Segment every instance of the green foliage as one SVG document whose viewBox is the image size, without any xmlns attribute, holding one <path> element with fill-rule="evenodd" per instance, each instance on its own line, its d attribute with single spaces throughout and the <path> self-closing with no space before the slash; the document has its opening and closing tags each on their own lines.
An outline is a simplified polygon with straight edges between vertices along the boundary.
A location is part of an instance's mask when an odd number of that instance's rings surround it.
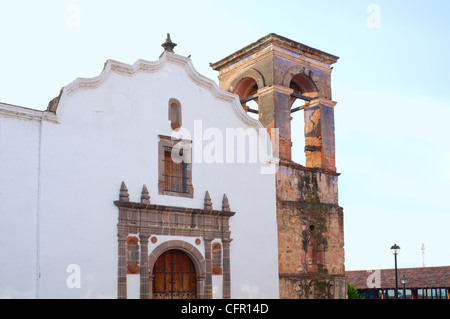
<svg viewBox="0 0 450 319">
<path fill-rule="evenodd" d="M 364 299 L 364 297 L 361 297 L 358 292 L 358 287 L 355 287 L 348 282 L 347 283 L 347 289 L 348 299 Z"/>
</svg>

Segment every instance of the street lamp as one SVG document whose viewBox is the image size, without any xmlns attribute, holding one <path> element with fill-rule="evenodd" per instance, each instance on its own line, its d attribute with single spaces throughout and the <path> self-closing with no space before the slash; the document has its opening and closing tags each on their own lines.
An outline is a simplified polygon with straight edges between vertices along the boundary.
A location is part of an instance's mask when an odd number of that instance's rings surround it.
<svg viewBox="0 0 450 319">
<path fill-rule="evenodd" d="M 400 280 L 403 286 L 403 299 L 406 299 L 406 293 L 405 286 L 407 282 L 407 280 L 406 276 L 403 276 Z"/>
<path fill-rule="evenodd" d="M 400 248 L 398 245 L 394 244 L 391 248 L 391 252 L 394 254 L 395 258 L 395 299 L 398 299 L 398 287 L 397 270 L 397 256 L 400 250 Z"/>
</svg>

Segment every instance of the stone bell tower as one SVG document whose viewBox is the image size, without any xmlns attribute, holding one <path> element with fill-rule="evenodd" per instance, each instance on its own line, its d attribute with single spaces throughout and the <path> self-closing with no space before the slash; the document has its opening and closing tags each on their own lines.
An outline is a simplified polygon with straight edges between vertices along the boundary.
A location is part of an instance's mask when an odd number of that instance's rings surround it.
<svg viewBox="0 0 450 319">
<path fill-rule="evenodd" d="M 346 289 L 344 257 L 343 210 L 338 204 L 338 175 L 335 165 L 334 102 L 331 97 L 331 65 L 338 61 L 338 57 L 274 34 L 270 34 L 211 65 L 214 70 L 219 71 L 219 86 L 224 90 L 237 94 L 245 111 L 257 114 L 260 121 L 268 130 L 270 135 L 272 127 L 278 130 L 279 139 L 277 149 L 280 159 L 279 168 L 276 174 L 277 192 L 277 217 L 279 256 L 280 298 L 346 298 Z M 304 112 L 305 166 L 291 161 L 292 135 L 303 133 L 291 125 L 292 112 Z M 305 102 L 302 106 L 292 107 L 297 99 Z M 248 106 L 249 101 L 256 101 L 257 107 L 252 108 Z"/>
</svg>

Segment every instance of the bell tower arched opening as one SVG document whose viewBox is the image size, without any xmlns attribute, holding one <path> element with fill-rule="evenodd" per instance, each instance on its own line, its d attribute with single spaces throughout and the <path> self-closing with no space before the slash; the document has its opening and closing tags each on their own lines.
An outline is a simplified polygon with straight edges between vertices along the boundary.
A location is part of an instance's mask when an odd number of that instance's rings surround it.
<svg viewBox="0 0 450 319">
<path fill-rule="evenodd" d="M 257 95 L 258 87 L 257 82 L 251 77 L 243 77 L 237 84 L 233 91 L 233 93 L 238 95 L 242 105 L 244 109 L 248 115 L 255 119 L 259 119 L 259 110 L 258 99 Z"/>
<path fill-rule="evenodd" d="M 256 101 L 258 105 L 257 115 L 260 122 L 269 132 L 273 129 L 277 130 L 278 143 L 273 143 L 274 154 L 278 154 L 280 159 L 292 162 L 292 139 L 298 139 L 299 130 L 295 128 L 291 135 L 291 122 L 293 118 L 300 119 L 302 115 L 292 114 L 303 110 L 304 115 L 305 139 L 304 146 L 306 168 L 321 169 L 335 173 L 335 152 L 334 111 L 335 102 L 331 100 L 331 65 L 338 61 L 338 57 L 275 34 L 270 34 L 219 61 L 210 65 L 214 70 L 219 71 L 219 85 L 221 89 L 237 94 L 247 112 L 257 111 L 249 107 L 249 100 Z M 299 102 L 294 103 L 297 98 L 306 102 L 303 105 Z M 304 143 L 295 143 L 295 148 Z M 257 92 L 256 97 L 252 93 Z"/>
<path fill-rule="evenodd" d="M 305 128 L 304 109 L 303 111 L 305 105 L 304 101 L 296 98 L 294 98 L 291 105 L 291 120 L 290 124 L 291 128 L 291 156 L 293 161 L 304 166 L 306 162 L 304 150 L 305 144 Z"/>
<path fill-rule="evenodd" d="M 305 122 L 309 121 L 304 110 L 309 106 L 310 102 L 319 96 L 319 93 L 315 85 L 311 79 L 303 74 L 299 73 L 292 77 L 292 79 L 288 87 L 294 91 L 291 95 L 291 106 L 290 110 L 291 116 L 290 120 L 291 143 L 291 157 L 292 161 L 305 166 L 306 162 L 305 148 L 306 142 L 306 127 Z"/>
</svg>

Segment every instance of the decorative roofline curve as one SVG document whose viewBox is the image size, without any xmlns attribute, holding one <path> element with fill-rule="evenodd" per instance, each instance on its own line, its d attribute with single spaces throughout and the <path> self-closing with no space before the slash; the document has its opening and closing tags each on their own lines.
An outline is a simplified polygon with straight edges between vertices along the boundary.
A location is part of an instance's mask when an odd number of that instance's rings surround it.
<svg viewBox="0 0 450 319">
<path fill-rule="evenodd" d="M 58 114 L 58 109 L 64 108 L 66 98 L 74 94 L 78 91 L 84 89 L 94 89 L 100 86 L 109 76 L 113 72 L 127 76 L 132 76 L 140 72 L 146 72 L 153 73 L 158 71 L 167 63 L 179 65 L 183 67 L 187 75 L 194 83 L 210 92 L 214 98 L 231 103 L 234 113 L 243 123 L 256 129 L 263 128 L 262 124 L 257 120 L 250 117 L 243 109 L 237 95 L 224 91 L 217 85 L 215 81 L 200 74 L 193 65 L 191 59 L 171 52 L 165 51 L 159 60 L 155 61 L 150 61 L 139 59 L 132 65 L 110 59 L 107 60 L 101 73 L 97 76 L 89 78 L 84 78 L 80 77 L 75 80 L 61 89 L 60 95 L 51 101 L 46 111 Z"/>
</svg>

